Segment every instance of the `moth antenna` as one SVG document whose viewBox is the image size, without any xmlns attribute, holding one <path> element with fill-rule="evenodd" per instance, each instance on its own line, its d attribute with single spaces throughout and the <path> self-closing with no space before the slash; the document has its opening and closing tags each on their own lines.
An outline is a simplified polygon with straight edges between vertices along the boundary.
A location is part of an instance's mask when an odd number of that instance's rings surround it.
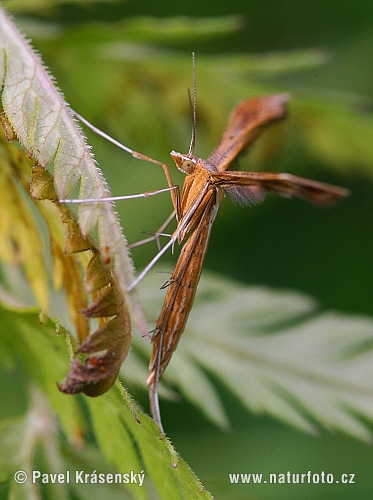
<svg viewBox="0 0 373 500">
<path fill-rule="evenodd" d="M 195 55 L 192 51 L 192 68 L 193 90 L 193 101 L 191 96 L 190 89 L 188 89 L 189 102 L 190 104 L 192 115 L 192 134 L 190 146 L 188 155 L 193 155 L 195 146 L 196 132 L 196 83 L 195 60 Z"/>
</svg>

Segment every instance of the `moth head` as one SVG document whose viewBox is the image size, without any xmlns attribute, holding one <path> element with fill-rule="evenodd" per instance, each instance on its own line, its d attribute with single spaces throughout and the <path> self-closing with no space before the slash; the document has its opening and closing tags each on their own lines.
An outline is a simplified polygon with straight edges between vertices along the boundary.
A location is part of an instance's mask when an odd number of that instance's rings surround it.
<svg viewBox="0 0 373 500">
<path fill-rule="evenodd" d="M 170 154 L 179 170 L 186 174 L 191 174 L 193 171 L 197 163 L 196 158 L 190 155 L 185 155 L 172 151 Z"/>
</svg>

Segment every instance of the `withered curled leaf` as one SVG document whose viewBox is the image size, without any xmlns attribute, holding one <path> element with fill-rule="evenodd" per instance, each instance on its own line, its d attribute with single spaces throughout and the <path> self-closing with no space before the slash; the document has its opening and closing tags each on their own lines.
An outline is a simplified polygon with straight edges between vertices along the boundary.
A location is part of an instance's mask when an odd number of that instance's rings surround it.
<svg viewBox="0 0 373 500">
<path fill-rule="evenodd" d="M 111 264 L 106 264 L 93 240 L 88 236 L 82 234 L 78 223 L 68 209 L 57 201 L 52 175 L 44 168 L 37 164 L 32 165 L 32 159 L 15 144 L 9 144 L 6 137 L 1 133 L 0 140 L 0 148 L 2 152 L 0 163 L 0 172 L 7 195 L 1 202 L 2 221 L 0 235 L 3 249 L 0 256 L 7 261 L 22 265 L 35 296 L 45 313 L 49 311 L 47 284 L 47 273 L 42 252 L 42 237 L 36 220 L 29 208 L 24 202 L 25 194 L 31 193 L 35 209 L 45 222 L 49 237 L 52 262 L 54 288 L 58 290 L 64 288 L 71 320 L 75 326 L 81 344 L 77 351 L 77 355 L 86 357 L 82 364 L 76 357 L 72 361 L 71 370 L 64 382 L 58 386 L 61 391 L 70 394 L 82 392 L 90 396 L 97 396 L 108 390 L 114 382 L 121 365 L 129 350 L 131 330 L 130 317 L 123 293 Z M 89 334 L 90 318 L 97 318 L 98 328 L 93 334 Z M 87 294 L 91 296 L 90 304 Z"/>
<path fill-rule="evenodd" d="M 80 230 L 79 225 L 65 205 L 55 202 L 61 214 L 61 220 L 67 227 L 67 236 L 64 251 L 66 257 L 79 256 L 86 269 L 85 288 L 92 298 L 92 304 L 78 311 L 83 318 L 99 318 L 100 326 L 96 331 L 86 337 L 77 350 L 77 354 L 89 355 L 85 358 L 83 365 L 77 358 L 72 358 L 71 369 L 64 382 L 58 385 L 59 389 L 66 394 L 74 394 L 82 392 L 91 397 L 99 396 L 108 390 L 113 384 L 118 374 L 120 367 L 128 352 L 130 346 L 131 330 L 130 317 L 123 293 L 114 271 L 110 265 L 104 262 L 93 240 L 88 236 L 83 236 Z M 39 178 L 44 184 L 48 172 L 34 168 L 31 185 L 31 190 L 35 197 Z"/>
</svg>

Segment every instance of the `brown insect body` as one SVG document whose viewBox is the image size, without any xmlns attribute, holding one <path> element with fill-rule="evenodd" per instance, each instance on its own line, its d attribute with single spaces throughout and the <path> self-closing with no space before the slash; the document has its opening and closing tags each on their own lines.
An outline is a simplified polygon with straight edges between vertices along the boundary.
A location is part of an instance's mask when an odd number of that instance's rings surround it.
<svg viewBox="0 0 373 500">
<path fill-rule="evenodd" d="M 296 196 L 307 200 L 317 205 L 326 205 L 348 194 L 347 190 L 288 174 L 256 172 L 225 172 L 232 162 L 259 134 L 263 127 L 284 117 L 286 113 L 287 94 L 249 99 L 242 102 L 233 110 L 227 127 L 218 145 L 206 161 L 190 153 L 185 155 L 172 151 L 171 155 L 178 169 L 186 174 L 181 197 L 175 194 L 173 198 L 178 224 L 177 228 L 171 239 L 181 242 L 190 234 L 182 249 L 169 283 L 163 306 L 153 336 L 153 346 L 148 381 L 153 416 L 161 428 L 161 423 L 158 402 L 158 386 L 159 380 L 169 362 L 184 329 L 192 306 L 206 253 L 212 226 L 220 203 L 225 192 L 238 202 L 246 204 L 253 204 L 261 202 L 267 192 L 276 192 L 287 197 Z"/>
<path fill-rule="evenodd" d="M 152 356 L 149 367 L 150 374 L 147 380 L 148 385 L 153 385 L 154 379 L 158 379 L 164 371 L 170 360 L 172 353 L 175 349 L 186 324 L 194 299 L 210 237 L 212 225 L 215 219 L 223 194 L 223 190 L 213 185 L 206 179 L 199 192 L 202 196 L 196 198 L 191 196 L 188 192 L 195 193 L 196 185 L 205 175 L 191 179 L 189 174 L 185 181 L 181 198 L 180 207 L 186 209 L 185 213 L 189 215 L 192 210 L 193 216 L 180 233 L 178 238 L 180 243 L 195 225 L 192 233 L 182 248 L 171 278 L 168 285 L 163 307 L 157 323 L 153 338 L 153 345 Z"/>
</svg>

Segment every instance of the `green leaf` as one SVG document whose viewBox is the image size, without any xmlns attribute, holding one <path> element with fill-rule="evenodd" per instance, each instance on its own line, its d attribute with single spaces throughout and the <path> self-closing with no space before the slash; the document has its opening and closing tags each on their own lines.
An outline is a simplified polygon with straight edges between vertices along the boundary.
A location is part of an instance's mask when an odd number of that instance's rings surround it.
<svg viewBox="0 0 373 500">
<path fill-rule="evenodd" d="M 24 148 L 42 167 L 46 168 L 52 163 L 54 167 L 54 180 L 59 199 L 66 198 L 75 185 L 80 181 L 79 198 L 101 198 L 110 196 L 109 190 L 101 172 L 94 160 L 93 156 L 62 95 L 55 87 L 51 78 L 39 58 L 13 24 L 0 8 L 0 84 L 2 88 L 2 103 L 6 117 Z M 123 292 L 134 279 L 132 262 L 118 218 L 110 203 L 80 204 L 78 221 L 83 235 L 87 235 L 97 224 L 102 256 L 114 261 Z M 145 325 L 140 306 L 135 294 L 131 294 L 129 301 L 133 316 L 144 331 Z"/>
<path fill-rule="evenodd" d="M 30 3 L 29 0 L 4 0 L 3 2 L 5 7 L 10 11 L 17 12 L 29 12 L 36 13 L 40 12 L 43 13 L 46 9 L 55 7 L 59 4 L 63 5 L 66 4 L 66 0 L 34 0 Z M 69 3 L 83 4 L 99 2 L 110 2 L 113 0 L 69 0 Z"/>
<path fill-rule="evenodd" d="M 112 42 L 116 40 L 122 44 L 126 42 L 146 43 L 160 45 L 175 44 L 182 44 L 199 41 L 229 34 L 240 29 L 243 24 L 241 16 L 220 16 L 222 17 L 200 18 L 179 17 L 163 18 L 139 17 L 132 17 L 128 19 L 121 20 L 115 23 L 96 22 L 88 25 L 70 28 L 63 33 L 63 36 L 68 36 L 71 44 L 83 38 L 95 43 Z"/>
<path fill-rule="evenodd" d="M 316 157 L 342 172 L 352 166 L 358 164 L 364 173 L 373 176 L 372 160 L 373 154 L 373 144 L 371 140 L 373 128 L 373 117 L 371 113 L 360 110 L 362 102 L 355 98 L 354 102 L 345 104 L 342 99 L 329 102 L 323 95 L 315 96 L 311 99 L 295 106 L 295 121 L 301 122 L 302 139 L 311 153 Z"/>
<path fill-rule="evenodd" d="M 0 481 L 1 483 L 6 481 L 14 469 L 19 463 L 21 458 L 21 454 L 19 449 L 20 443 L 25 437 L 25 417 L 20 417 L 12 419 L 0 421 L 0 441 L 1 445 L 0 466 Z"/>
<path fill-rule="evenodd" d="M 174 449 L 169 441 L 161 434 L 152 419 L 138 410 L 123 387 L 119 386 L 111 389 L 102 397 L 85 399 L 92 424 L 93 432 L 99 447 L 106 460 L 103 468 L 110 466 L 122 473 L 145 473 L 145 486 L 129 485 L 134 498 L 144 499 L 149 497 L 149 491 L 156 490 L 160 498 L 212 498 L 204 489 L 194 474 Z M 43 324 L 39 325 L 39 316 L 36 310 L 19 312 L 6 308 L 0 308 L 0 312 L 2 320 L 0 326 L 0 362 L 13 360 L 14 367 L 17 359 L 24 373 L 26 386 L 30 383 L 35 383 L 54 410 L 53 418 L 58 417 L 64 431 L 72 443 L 82 444 L 82 431 L 87 429 L 88 423 L 83 419 L 78 397 L 64 395 L 57 390 L 56 383 L 63 375 L 69 362 L 69 353 L 66 344 L 66 335 L 62 330 L 57 337 L 53 322 L 45 320 Z M 16 420 L 9 423 L 14 429 L 11 433 L 7 423 L 3 434 L 0 427 L 0 437 L 11 439 L 3 443 L 3 450 L 12 445 L 11 436 L 23 425 Z M 19 463 L 18 450 L 14 448 L 7 474 Z M 43 430 L 30 424 L 30 429 L 39 432 Z M 35 407 L 42 408 L 40 401 Z M 96 472 L 101 472 L 101 467 Z"/>
<path fill-rule="evenodd" d="M 58 414 L 65 433 L 72 442 L 79 442 L 84 423 L 81 410 L 76 399 L 67 397 L 57 390 L 56 382 L 64 378 L 69 361 L 69 356 L 65 342 L 64 334 L 57 336 L 56 325 L 45 318 L 41 324 L 38 310 L 34 309 L 19 311 L 1 307 L 0 338 L 0 360 L 8 366 L 11 359 L 14 367 L 16 360 L 20 358 L 28 376 L 39 385 L 47 396 L 53 408 Z"/>
<path fill-rule="evenodd" d="M 225 422 L 222 409 L 212 402 L 218 398 L 216 388 L 202 376 L 201 367 L 223 384 L 251 411 L 258 414 L 268 414 L 300 429 L 314 433 L 321 427 L 331 430 L 338 430 L 366 441 L 372 441 L 372 434 L 363 420 L 373 421 L 373 408 L 371 403 L 373 394 L 373 319 L 332 312 L 320 312 L 314 300 L 295 292 L 277 291 L 260 287 L 246 287 L 221 277 L 204 273 L 186 331 L 163 378 L 172 386 L 177 387 L 191 403 L 197 406 L 214 422 Z M 160 297 L 154 293 L 160 281 L 155 271 L 142 289 L 143 300 L 151 318 L 159 307 Z M 134 334 L 134 345 L 139 343 Z"/>
<path fill-rule="evenodd" d="M 133 415 L 129 406 L 124 406 L 117 391 L 110 391 L 98 399 L 89 399 L 89 405 L 93 420 L 93 425 L 96 436 L 108 462 L 116 466 L 119 471 L 144 469 L 146 479 L 153 483 L 161 498 L 192 498 L 202 495 L 198 498 L 211 498 L 210 494 L 204 489 L 187 465 L 178 455 L 166 438 L 160 435 L 153 421 L 145 415 L 138 413 L 138 422 Z M 139 498 L 147 498 L 140 495 Z"/>
</svg>

